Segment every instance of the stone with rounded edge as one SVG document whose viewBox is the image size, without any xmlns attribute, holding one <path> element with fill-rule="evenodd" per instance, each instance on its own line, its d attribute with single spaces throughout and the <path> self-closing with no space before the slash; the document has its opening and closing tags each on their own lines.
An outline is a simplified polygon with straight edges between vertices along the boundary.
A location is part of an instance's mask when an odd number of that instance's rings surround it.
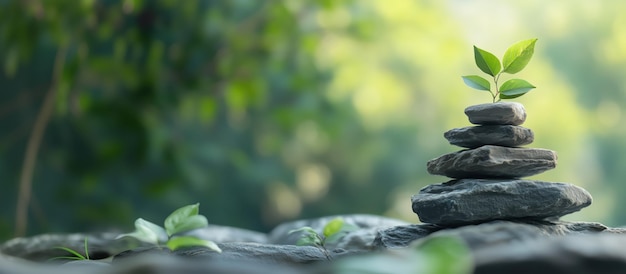
<svg viewBox="0 0 626 274">
<path fill-rule="evenodd" d="M 488 145 L 477 148 L 464 150 L 443 155 L 427 162 L 427 170 L 430 174 L 437 175 L 441 175 L 453 178 L 518 178 L 535 175 L 556 167 L 557 157 L 556 152 L 551 150 L 534 148 L 513 148 Z"/>
<path fill-rule="evenodd" d="M 524 123 L 526 118 L 526 112 L 524 107 L 522 104 L 514 102 L 499 102 L 495 103 L 489 103 L 470 106 L 466 108 L 464 112 L 468 116 L 469 120 L 472 124 L 485 125 L 520 125 Z"/>
<path fill-rule="evenodd" d="M 585 189 L 569 184 L 517 179 L 502 180 L 496 179 L 461 179 L 427 186 L 420 190 L 420 192 L 412 197 L 412 208 L 422 222 L 446 226 L 454 226 L 479 223 L 493 220 L 542 219 L 558 217 L 577 211 L 592 204 L 592 197 Z"/>
<path fill-rule="evenodd" d="M 517 147 L 530 144 L 534 141 L 534 133 L 529 129 L 521 126 L 505 125 L 482 125 L 480 126 L 475 126 L 459 128 L 455 128 L 444 133 L 444 136 L 451 144 L 467 148 L 476 148 L 485 145 L 493 145 L 511 147 Z"/>
</svg>

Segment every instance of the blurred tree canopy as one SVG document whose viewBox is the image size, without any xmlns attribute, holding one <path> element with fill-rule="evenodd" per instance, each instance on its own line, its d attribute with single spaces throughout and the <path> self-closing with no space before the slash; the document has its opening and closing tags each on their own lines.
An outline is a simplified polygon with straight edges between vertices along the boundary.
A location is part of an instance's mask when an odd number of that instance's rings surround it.
<svg viewBox="0 0 626 274">
<path fill-rule="evenodd" d="M 447 180 L 426 174 L 425 161 L 458 149 L 448 145 L 441 134 L 450 128 L 469 125 L 462 112 L 467 105 L 488 102 L 488 96 L 465 89 L 459 75 L 473 73 L 472 43 L 492 50 L 529 37 L 539 37 L 536 56 L 523 76 L 539 88 L 520 100 L 528 109 L 527 126 L 536 132 L 536 146 L 558 151 L 560 168 L 537 178 L 570 182 L 589 188 L 596 199 L 585 220 L 625 223 L 626 214 L 619 211 L 626 199 L 616 199 L 613 189 L 626 190 L 624 169 L 626 145 L 619 141 L 625 134 L 620 104 L 626 103 L 624 79 L 625 45 L 615 3 L 589 9 L 585 1 L 553 3 L 539 13 L 533 8 L 544 3 L 535 1 L 493 5 L 490 1 L 449 1 L 409 0 L 364 2 L 327 0 L 304 1 L 96 0 L 0 0 L 0 152 L 1 198 L 0 239 L 14 234 L 20 185 L 31 182 L 27 234 L 56 231 L 83 231 L 113 227 L 129 228 L 138 216 L 158 223 L 174 208 L 197 202 L 211 223 L 267 231 L 283 220 L 346 213 L 373 213 L 418 221 L 410 208 L 410 195 L 426 185 Z M 488 9 L 509 11 L 495 13 L 496 26 L 480 13 Z M 597 47 L 604 48 L 611 58 L 598 54 Z M 582 16 L 589 10 L 598 12 L 601 16 Z M 34 169 L 28 170 L 29 148 Z"/>
<path fill-rule="evenodd" d="M 347 100 L 331 100 L 325 91 L 333 74 L 316 64 L 315 55 L 327 29 L 316 22 L 318 14 L 338 8 L 336 1 L 117 1 L 2 1 L 0 8 L 0 49 L 4 73 L 0 77 L 2 85 L 2 169 L 4 189 L 1 199 L 8 205 L 16 204 L 17 185 L 30 131 L 47 93 L 55 89 L 54 106 L 36 161 L 29 218 L 29 233 L 65 230 L 83 230 L 112 226 L 129 226 L 134 218 L 160 219 L 171 210 L 188 203 L 200 202 L 204 213 L 214 223 L 264 230 L 287 218 L 353 212 L 384 213 L 390 202 L 387 197 L 392 188 L 415 174 L 413 161 L 401 166 L 392 160 L 403 145 L 411 147 L 413 136 L 392 131 L 373 134 L 365 129 L 357 113 Z M 354 39 L 370 39 L 372 24 L 366 10 L 357 10 L 355 21 L 340 30 Z M 13 229 L 14 206 L 4 206 L 0 233 L 6 237 Z M 392 143 L 399 149 L 391 150 L 382 146 Z M 379 138 L 391 139 L 381 145 Z M 60 71 L 54 74 L 55 61 Z"/>
</svg>

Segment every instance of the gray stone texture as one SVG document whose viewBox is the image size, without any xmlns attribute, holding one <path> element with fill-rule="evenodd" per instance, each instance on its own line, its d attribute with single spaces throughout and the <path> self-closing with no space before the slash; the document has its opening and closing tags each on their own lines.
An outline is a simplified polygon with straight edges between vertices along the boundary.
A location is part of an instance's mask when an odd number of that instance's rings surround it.
<svg viewBox="0 0 626 274">
<path fill-rule="evenodd" d="M 509 245 L 500 245 L 482 249 L 473 254 L 475 265 L 474 273 L 479 274 L 525 274 L 529 273 L 540 274 L 564 273 L 573 274 L 585 274 L 589 273 L 616 274 L 626 273 L 626 253 L 623 249 L 626 245 L 626 236 L 617 234 L 602 233 L 600 234 L 573 234 L 561 237 L 545 238 L 540 238 Z"/>
<path fill-rule="evenodd" d="M 227 226 L 223 226 L 210 224 L 208 227 L 201 228 L 182 233 L 180 234 L 183 235 L 194 236 L 202 239 L 212 241 L 217 243 L 238 242 L 244 242 L 267 243 L 267 235 L 263 233 L 245 229 Z"/>
<path fill-rule="evenodd" d="M 444 133 L 444 137 L 453 145 L 468 148 L 476 148 L 485 145 L 492 145 L 510 147 L 517 147 L 530 144 L 534 141 L 534 133 L 530 129 L 519 126 L 505 125 L 484 125 L 482 126 L 477 126 L 457 128 L 450 130 Z"/>
<path fill-rule="evenodd" d="M 500 220 L 474 225 L 469 225 L 456 228 L 446 228 L 431 224 L 416 224 L 392 227 L 384 230 L 379 230 L 374 241 L 374 246 L 379 249 L 400 248 L 406 247 L 417 241 L 425 240 L 429 237 L 452 236 L 457 237 L 464 240 L 470 249 L 475 250 L 485 247 L 508 244 L 544 237 L 553 236 L 561 236 L 570 234 L 587 233 L 611 232 L 611 229 L 599 223 L 588 222 L 540 221 L 521 221 L 517 222 L 509 221 L 501 221 Z"/>
<path fill-rule="evenodd" d="M 440 184 L 435 184 L 424 187 L 420 192 L 412 197 L 412 208 L 422 222 L 436 224 L 444 226 L 454 226 L 484 222 L 492 220 L 523 219 L 544 219 L 550 217 L 559 217 L 579 210 L 591 204 L 593 198 L 585 189 L 569 184 L 516 179 L 509 180 L 467 179 L 459 179 Z"/>
<path fill-rule="evenodd" d="M 361 228 L 358 230 L 347 234 L 340 239 L 335 243 L 329 243 L 328 248 L 340 248 L 348 250 L 366 250 L 370 248 L 376 234 L 377 230 L 395 226 L 409 224 L 399 220 L 380 216 L 364 214 L 348 214 L 346 215 L 339 215 L 288 222 L 282 224 L 273 229 L 269 234 L 269 242 L 275 244 L 280 244 L 295 245 L 302 235 L 300 232 L 290 234 L 289 231 L 307 226 L 312 228 L 321 234 L 325 225 L 330 221 L 338 217 L 346 223 Z"/>
<path fill-rule="evenodd" d="M 527 148 L 512 148 L 488 145 L 473 149 L 469 149 L 443 155 L 435 159 L 431 160 L 427 163 L 427 169 L 430 174 L 447 176 L 453 178 L 517 178 L 535 175 L 556 167 L 557 157 L 556 152 L 547 149 Z"/>
<path fill-rule="evenodd" d="M 526 118 L 526 113 L 522 104 L 514 102 L 499 102 L 497 103 L 489 103 L 470 106 L 465 109 L 465 114 L 468 116 L 469 120 L 472 124 L 485 125 L 519 125 L 523 124 Z"/>
</svg>

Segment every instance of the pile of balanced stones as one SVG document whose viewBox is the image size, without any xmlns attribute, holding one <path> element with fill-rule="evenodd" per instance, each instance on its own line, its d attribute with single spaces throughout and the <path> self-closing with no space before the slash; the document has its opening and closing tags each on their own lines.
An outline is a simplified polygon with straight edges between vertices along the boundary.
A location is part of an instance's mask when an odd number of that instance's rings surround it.
<svg viewBox="0 0 626 274">
<path fill-rule="evenodd" d="M 497 220 L 542 220 L 555 221 L 560 217 L 579 210 L 591 204 L 593 198 L 585 189 L 566 183 L 557 183 L 523 179 L 556 167 L 557 155 L 553 150 L 521 147 L 533 143 L 534 133 L 530 129 L 520 126 L 526 119 L 526 112 L 522 104 L 511 102 L 499 102 L 470 106 L 464 110 L 473 126 L 453 129 L 445 132 L 444 137 L 452 144 L 466 149 L 443 155 L 426 163 L 429 174 L 446 176 L 454 179 L 444 183 L 426 186 L 417 194 L 412 197 L 412 208 L 422 222 L 446 226 L 457 226 L 482 223 Z"/>
</svg>

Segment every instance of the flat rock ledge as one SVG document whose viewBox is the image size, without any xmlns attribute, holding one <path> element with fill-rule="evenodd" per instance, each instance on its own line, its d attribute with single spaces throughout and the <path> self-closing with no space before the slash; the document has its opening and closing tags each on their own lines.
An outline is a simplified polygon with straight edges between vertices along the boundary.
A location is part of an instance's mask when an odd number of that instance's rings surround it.
<svg viewBox="0 0 626 274">
<path fill-rule="evenodd" d="M 450 130 L 444 133 L 444 137 L 448 140 L 450 144 L 467 148 L 476 148 L 485 145 L 490 145 L 510 147 L 517 147 L 531 144 L 534 140 L 534 133 L 530 129 L 519 126 L 505 125 L 485 125 L 481 126 L 477 126 L 457 128 Z"/>
<path fill-rule="evenodd" d="M 518 178 L 530 176 L 538 174 L 556 167 L 557 159 L 556 152 L 547 149 L 527 148 L 514 148 L 486 145 L 479 148 L 464 150 L 443 155 L 427 162 L 427 169 L 430 174 L 437 175 L 441 175 L 453 178 Z"/>
<path fill-rule="evenodd" d="M 90 254 L 114 252 L 129 243 L 114 244 L 110 234 L 99 234 L 43 235 L 12 240 L 10 244 L 3 244 L 0 254 L 0 273 L 21 274 L 45 273 L 50 274 L 107 274 L 160 273 L 287 274 L 396 273 L 433 273 L 432 268 L 428 267 L 431 257 L 417 256 L 413 245 L 439 236 L 452 236 L 464 240 L 472 253 L 475 268 L 474 273 L 622 273 L 626 266 L 626 258 L 623 251 L 626 236 L 624 228 L 610 228 L 598 223 L 547 221 L 499 221 L 453 228 L 448 228 L 432 224 L 407 224 L 401 221 L 385 218 L 378 220 L 373 216 L 343 215 L 360 226 L 358 233 L 375 231 L 370 243 L 369 236 L 362 239 L 375 249 L 328 249 L 328 253 L 316 247 L 244 242 L 239 240 L 256 239 L 271 242 L 271 237 L 259 237 L 259 233 L 237 229 L 218 235 L 209 235 L 210 229 L 217 233 L 224 232 L 224 227 L 212 227 L 205 231 L 198 231 L 198 236 L 229 241 L 218 243 L 224 252 L 217 253 L 203 247 L 192 247 L 175 251 L 151 246 L 139 247 L 117 254 L 113 259 L 76 261 L 48 261 L 50 255 L 58 254 L 44 252 L 59 245 L 75 247 L 80 253 L 85 235 L 97 246 L 89 246 Z M 331 217 L 303 220 L 317 228 L 316 224 L 322 224 Z M 29 252 L 21 247 L 36 248 L 36 252 Z M 25 257 L 40 258 L 33 261 L 24 259 Z M 289 240 L 277 234 L 278 239 Z M 458 263 L 450 260 L 450 264 Z M 18 257 L 4 252 L 10 252 Z"/>
<path fill-rule="evenodd" d="M 498 220 L 475 225 L 471 225 L 455 228 L 447 228 L 431 224 L 415 224 L 398 226 L 378 231 L 373 244 L 377 249 L 394 249 L 407 247 L 411 244 L 426 240 L 430 237 L 451 236 L 457 237 L 463 240 L 471 250 L 475 251 L 482 248 L 500 245 L 507 245 L 512 243 L 541 238 L 586 233 L 592 234 L 599 233 L 609 233 L 620 234 L 625 233 L 621 230 L 611 229 L 600 223 L 590 222 L 538 221 L 510 221 Z"/>
<path fill-rule="evenodd" d="M 465 109 L 465 114 L 468 116 L 469 120 L 472 124 L 483 125 L 519 125 L 523 124 L 526 118 L 526 113 L 522 104 L 514 102 L 499 102 L 497 103 L 489 103 L 470 106 Z"/>
<path fill-rule="evenodd" d="M 543 219 L 553 217 L 559 217 L 579 210 L 590 205 L 593 201 L 591 196 L 585 189 L 569 184 L 527 180 L 498 180 L 476 179 L 460 179 L 432 185 L 425 187 L 417 194 L 412 197 L 412 208 L 422 222 L 446 226 L 454 226 L 484 222 L 494 220 L 527 219 Z"/>
</svg>

